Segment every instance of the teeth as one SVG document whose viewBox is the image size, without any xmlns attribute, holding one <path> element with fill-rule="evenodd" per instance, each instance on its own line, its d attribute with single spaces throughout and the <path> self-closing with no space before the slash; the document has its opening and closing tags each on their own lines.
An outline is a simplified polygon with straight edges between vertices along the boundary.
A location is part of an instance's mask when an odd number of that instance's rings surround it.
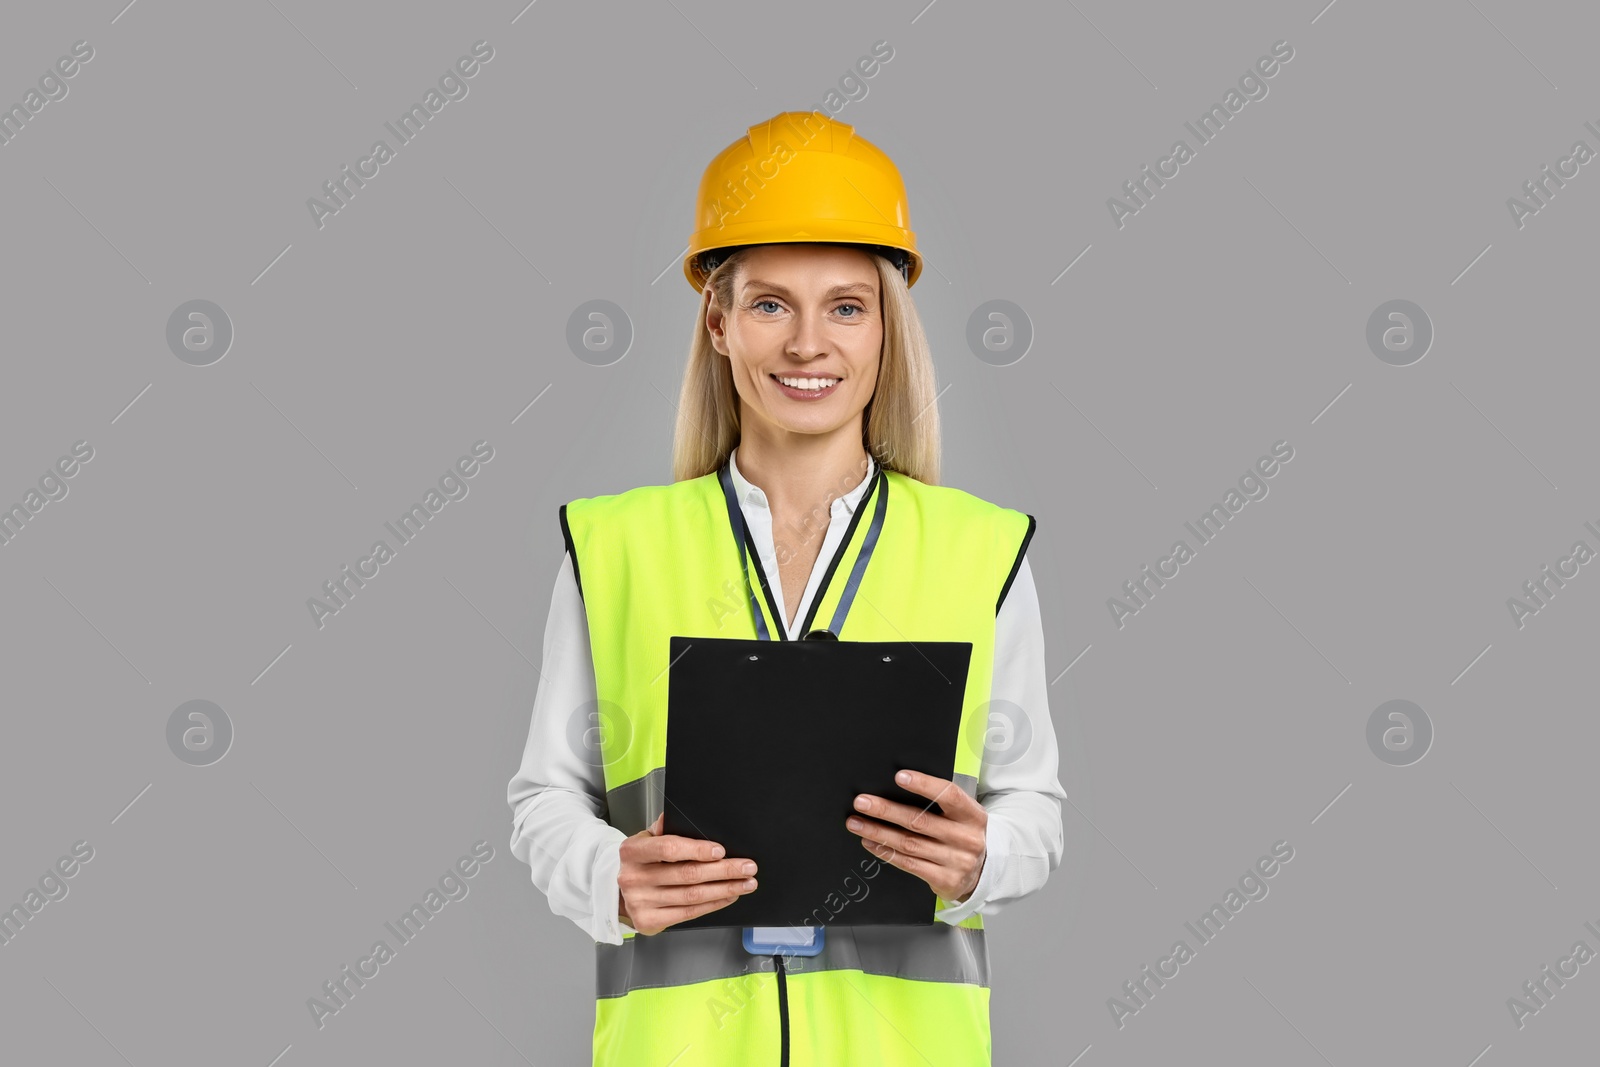
<svg viewBox="0 0 1600 1067">
<path fill-rule="evenodd" d="M 816 390 L 826 388 L 837 383 L 841 379 L 833 378 L 787 378 L 779 376 L 778 380 L 783 384 L 792 388 L 807 390 Z"/>
</svg>

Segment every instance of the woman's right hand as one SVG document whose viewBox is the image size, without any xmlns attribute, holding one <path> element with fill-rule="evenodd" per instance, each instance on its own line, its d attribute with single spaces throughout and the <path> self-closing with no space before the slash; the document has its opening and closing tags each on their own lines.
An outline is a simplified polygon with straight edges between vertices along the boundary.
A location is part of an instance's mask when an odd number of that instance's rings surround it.
<svg viewBox="0 0 1600 1067">
<path fill-rule="evenodd" d="M 723 848 L 714 842 L 675 835 L 662 835 L 664 815 L 657 818 L 650 828 L 624 840 L 619 848 L 621 861 L 618 876 L 620 917 L 641 934 L 652 935 L 674 925 L 721 908 L 756 888 L 754 861 L 740 858 L 717 859 Z"/>
</svg>

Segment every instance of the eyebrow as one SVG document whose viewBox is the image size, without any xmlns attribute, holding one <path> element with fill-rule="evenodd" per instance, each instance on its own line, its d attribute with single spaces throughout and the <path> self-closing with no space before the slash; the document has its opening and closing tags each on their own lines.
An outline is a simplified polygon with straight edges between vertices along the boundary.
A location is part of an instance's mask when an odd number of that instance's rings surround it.
<svg viewBox="0 0 1600 1067">
<path fill-rule="evenodd" d="M 876 295 L 875 288 L 866 283 L 850 283 L 852 284 L 834 286 L 824 296 L 825 300 L 852 293 L 859 293 L 870 297 Z M 758 289 L 774 292 L 789 297 L 794 296 L 788 289 L 775 283 L 757 279 L 747 279 L 744 284 L 743 289 Z"/>
</svg>

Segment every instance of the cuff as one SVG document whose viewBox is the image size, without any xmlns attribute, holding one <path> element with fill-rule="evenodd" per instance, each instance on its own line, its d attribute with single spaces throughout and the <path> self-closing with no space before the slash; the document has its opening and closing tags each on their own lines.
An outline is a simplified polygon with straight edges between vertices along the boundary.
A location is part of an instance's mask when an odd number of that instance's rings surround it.
<svg viewBox="0 0 1600 1067">
<path fill-rule="evenodd" d="M 1004 820 L 990 812 L 985 834 L 986 858 L 977 884 L 966 900 L 959 904 L 951 904 L 935 911 L 934 919 L 953 925 L 958 925 L 964 920 L 979 912 L 991 893 L 1010 855 L 1010 835 Z"/>
<path fill-rule="evenodd" d="M 620 865 L 620 846 L 626 836 L 617 831 L 617 839 L 601 848 L 596 860 L 593 877 L 595 911 L 591 919 L 589 933 L 596 942 L 621 945 L 626 936 L 638 933 L 619 914 L 620 891 L 618 884 Z"/>
</svg>

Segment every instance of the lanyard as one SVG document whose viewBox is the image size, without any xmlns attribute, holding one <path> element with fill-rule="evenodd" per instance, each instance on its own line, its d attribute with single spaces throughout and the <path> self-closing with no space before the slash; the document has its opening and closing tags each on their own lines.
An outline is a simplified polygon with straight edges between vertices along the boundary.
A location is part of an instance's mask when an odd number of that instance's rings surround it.
<svg viewBox="0 0 1600 1067">
<path fill-rule="evenodd" d="M 874 481 L 867 491 L 868 499 L 876 493 L 874 514 L 828 629 L 819 633 L 830 633 L 835 637 L 839 636 L 881 532 L 887 505 L 887 478 L 880 463 L 876 469 Z M 730 469 L 732 461 L 725 461 L 718 472 L 747 587 L 750 591 L 751 603 L 758 639 L 771 640 L 749 573 L 749 556 L 755 554 L 748 531 L 735 492 Z M 831 577 L 834 567 L 847 549 L 861 514 L 859 505 L 809 610 L 807 626 L 814 615 L 826 591 L 826 578 Z M 774 618 L 780 629 L 779 640 L 788 640 L 778 613 L 774 610 Z M 762 585 L 766 588 L 766 578 L 757 555 L 756 566 Z"/>
</svg>

